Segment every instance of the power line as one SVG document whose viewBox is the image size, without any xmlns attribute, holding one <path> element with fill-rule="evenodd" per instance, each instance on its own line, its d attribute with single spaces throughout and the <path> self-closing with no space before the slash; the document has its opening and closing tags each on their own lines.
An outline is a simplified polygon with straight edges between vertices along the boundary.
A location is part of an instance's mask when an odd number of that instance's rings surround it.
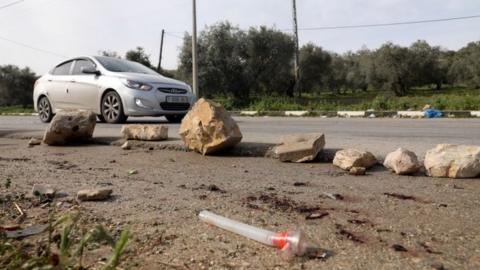
<svg viewBox="0 0 480 270">
<path fill-rule="evenodd" d="M 15 44 L 19 46 L 25 47 L 30 49 L 48 54 L 63 58 L 67 58 L 66 56 L 50 51 L 43 49 L 31 46 L 27 44 L 16 41 L 3 37 L 0 36 L 0 40 L 2 40 Z"/>
<path fill-rule="evenodd" d="M 4 9 L 9 7 L 20 3 L 26 1 L 24 0 L 17 0 L 19 1 L 12 2 L 8 4 L 1 6 L 0 5 L 0 10 Z"/>
<path fill-rule="evenodd" d="M 173 34 L 172 33 L 174 32 L 165 32 L 166 35 L 176 38 L 181 39 L 183 40 L 184 38 L 180 36 Z"/>
<path fill-rule="evenodd" d="M 472 16 L 467 16 L 455 17 L 435 19 L 423 20 L 406 21 L 400 22 L 382 23 L 376 24 L 368 24 L 350 25 L 332 26 L 314 27 L 300 28 L 298 29 L 304 31 L 323 30 L 347 29 L 360 28 L 384 27 L 389 26 L 408 25 L 417 24 L 432 23 L 449 21 L 464 20 L 471 19 L 480 18 L 480 15 L 470 15 Z M 293 30 L 291 29 L 284 29 L 287 30 Z"/>
<path fill-rule="evenodd" d="M 464 20 L 480 18 L 480 14 L 476 15 L 464 16 L 457 17 L 443 18 L 436 19 L 417 20 L 398 22 L 385 23 L 371 24 L 347 25 L 331 26 L 307 27 L 297 29 L 300 31 L 304 31 L 327 30 L 344 29 L 365 28 L 382 27 L 403 25 L 422 24 L 427 23 L 431 23 L 451 21 Z M 183 38 L 178 36 L 174 34 L 183 32 L 166 32 L 167 35 L 178 38 Z M 282 31 L 290 31 L 294 30 L 290 28 L 288 29 L 279 29 Z"/>
</svg>

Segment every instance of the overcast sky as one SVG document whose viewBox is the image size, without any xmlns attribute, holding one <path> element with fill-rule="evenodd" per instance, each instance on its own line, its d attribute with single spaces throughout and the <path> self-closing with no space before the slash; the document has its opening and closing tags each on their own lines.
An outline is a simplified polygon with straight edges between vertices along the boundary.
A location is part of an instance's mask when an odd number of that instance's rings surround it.
<svg viewBox="0 0 480 270">
<path fill-rule="evenodd" d="M 5 38 L 37 48 L 43 49 L 67 57 L 96 54 L 103 49 L 116 51 L 122 55 L 128 50 L 137 46 L 144 47 L 155 66 L 158 61 L 160 33 L 163 28 L 177 36 L 167 35 L 165 40 L 164 55 L 164 68 L 175 68 L 183 31 L 191 31 L 191 0 L 25 0 L 19 4 L 0 10 L 0 38 Z M 299 27 L 309 27 L 380 23 L 453 17 L 480 14 L 480 0 L 297 0 L 299 23 Z M 300 43 L 313 42 L 329 50 L 341 53 L 350 50 L 356 50 L 365 45 L 370 48 L 376 48 L 387 40 L 402 45 L 408 45 L 418 39 L 426 39 L 430 44 L 438 45 L 451 49 L 457 49 L 472 41 L 480 40 L 480 18 L 469 20 L 365 29 L 306 31 L 300 31 Z M 199 30 L 218 21 L 227 20 L 243 28 L 262 25 L 266 25 L 282 29 L 291 29 L 291 0 L 197 0 Z M 28 66 L 38 73 L 44 73 L 64 58 L 25 47 L 0 39 L 0 65 L 13 64 L 23 67 Z M 0 0 L 1 7 L 17 0 Z"/>
</svg>

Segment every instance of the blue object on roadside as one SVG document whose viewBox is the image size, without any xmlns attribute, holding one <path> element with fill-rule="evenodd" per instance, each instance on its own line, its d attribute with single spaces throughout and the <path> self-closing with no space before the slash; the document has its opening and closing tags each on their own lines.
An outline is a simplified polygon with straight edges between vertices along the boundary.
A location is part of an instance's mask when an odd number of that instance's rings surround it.
<svg viewBox="0 0 480 270">
<path fill-rule="evenodd" d="M 426 109 L 424 112 L 425 117 L 428 118 L 435 118 L 442 117 L 442 115 L 443 115 L 441 111 L 434 109 Z"/>
</svg>

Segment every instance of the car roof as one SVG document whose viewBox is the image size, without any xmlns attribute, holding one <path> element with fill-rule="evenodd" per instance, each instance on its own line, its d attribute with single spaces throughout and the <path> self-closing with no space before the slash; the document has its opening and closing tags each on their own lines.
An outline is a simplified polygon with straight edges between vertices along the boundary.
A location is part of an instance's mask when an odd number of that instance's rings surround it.
<svg viewBox="0 0 480 270">
<path fill-rule="evenodd" d="M 92 56 L 78 56 L 80 57 L 76 57 L 65 60 L 56 65 L 55 64 L 55 68 L 68 62 L 70 62 L 76 60 L 87 59 L 92 60 L 96 59 Z"/>
</svg>

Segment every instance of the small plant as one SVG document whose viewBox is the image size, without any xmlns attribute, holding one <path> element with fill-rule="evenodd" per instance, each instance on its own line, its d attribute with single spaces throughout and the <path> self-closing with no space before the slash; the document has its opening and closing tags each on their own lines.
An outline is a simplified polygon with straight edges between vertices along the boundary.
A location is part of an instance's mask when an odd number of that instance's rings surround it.
<svg viewBox="0 0 480 270">
<path fill-rule="evenodd" d="M 109 260 L 107 264 L 103 269 L 104 270 L 111 270 L 116 269 L 120 261 L 120 258 L 124 251 L 127 243 L 130 237 L 130 233 L 129 230 L 123 230 L 118 241 L 115 244 L 113 249 L 113 253 Z"/>
<path fill-rule="evenodd" d="M 96 225 L 93 229 L 89 230 L 81 229 L 81 217 L 79 213 L 67 214 L 55 219 L 54 210 L 52 210 L 49 215 L 48 234 L 47 242 L 40 245 L 35 254 L 27 252 L 22 242 L 9 242 L 4 235 L 0 234 L 0 269 L 33 269 L 37 270 L 60 269 L 88 269 L 83 266 L 83 261 L 86 247 L 92 243 L 106 243 L 112 247 L 112 253 L 107 263 L 102 269 L 107 270 L 114 270 L 121 263 L 121 257 L 124 252 L 131 235 L 129 229 L 123 229 L 117 242 L 102 225 Z M 52 237 L 56 231 L 60 231 L 60 237 Z"/>
</svg>

